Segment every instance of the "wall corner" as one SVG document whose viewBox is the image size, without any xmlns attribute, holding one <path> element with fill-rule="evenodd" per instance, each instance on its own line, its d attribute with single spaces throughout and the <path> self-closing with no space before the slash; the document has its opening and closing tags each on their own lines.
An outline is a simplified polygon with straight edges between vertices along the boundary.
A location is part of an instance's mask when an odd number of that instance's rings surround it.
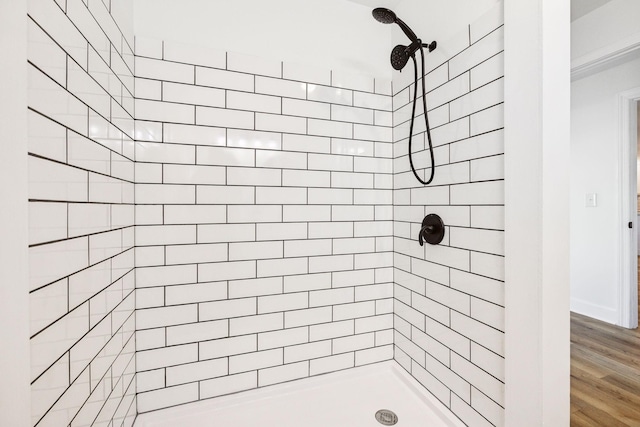
<svg viewBox="0 0 640 427">
<path fill-rule="evenodd" d="M 28 274 L 27 155 L 27 0 L 0 2 L 0 49 L 3 53 L 3 60 L 0 69 L 0 126 L 2 130 L 2 154 L 0 158 L 0 196 L 2 200 L 0 211 L 0 225 L 2 229 L 0 243 L 0 325 L 0 340 L 3 350 L 0 354 L 0 375 L 2 382 L 0 389 L 0 425 L 19 427 L 30 427 L 30 380 L 29 311 L 27 281 Z"/>
</svg>

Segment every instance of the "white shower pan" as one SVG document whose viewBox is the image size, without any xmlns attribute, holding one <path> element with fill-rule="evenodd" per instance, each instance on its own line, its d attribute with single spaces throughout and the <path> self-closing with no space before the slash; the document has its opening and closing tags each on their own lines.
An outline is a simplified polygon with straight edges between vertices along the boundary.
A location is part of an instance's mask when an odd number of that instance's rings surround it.
<svg viewBox="0 0 640 427">
<path fill-rule="evenodd" d="M 397 416 L 396 427 L 464 427 L 463 423 L 458 419 L 441 403 L 430 394 L 395 362 L 389 361 L 324 375 L 220 397 L 139 415 L 133 427 L 324 427 L 328 426 L 351 427 L 378 427 L 383 425 L 375 417 L 376 412 L 383 409 L 393 411 Z"/>
</svg>

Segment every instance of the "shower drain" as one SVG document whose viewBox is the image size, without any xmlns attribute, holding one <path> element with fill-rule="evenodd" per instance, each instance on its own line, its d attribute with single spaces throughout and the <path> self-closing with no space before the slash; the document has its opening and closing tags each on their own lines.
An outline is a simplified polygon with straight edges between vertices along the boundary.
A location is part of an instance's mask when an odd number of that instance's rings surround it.
<svg viewBox="0 0 640 427">
<path fill-rule="evenodd" d="M 398 422 L 398 418 L 396 414 L 392 411 L 383 409 L 376 412 L 375 417 L 377 421 L 383 425 L 390 426 L 394 425 Z"/>
</svg>

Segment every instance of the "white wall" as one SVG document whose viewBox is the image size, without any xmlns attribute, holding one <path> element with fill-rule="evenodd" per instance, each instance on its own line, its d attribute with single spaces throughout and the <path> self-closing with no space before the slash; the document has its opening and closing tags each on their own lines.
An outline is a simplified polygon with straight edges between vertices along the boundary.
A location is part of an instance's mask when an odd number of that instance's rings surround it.
<svg viewBox="0 0 640 427">
<path fill-rule="evenodd" d="M 632 217 L 623 221 L 619 217 L 619 159 L 621 155 L 619 144 L 618 104 L 617 95 L 624 91 L 640 87 L 640 58 L 636 55 L 613 63 L 608 67 L 602 67 L 583 74 L 572 82 L 571 167 L 572 190 L 571 199 L 571 310 L 612 323 L 619 323 L 619 304 L 618 285 L 620 278 L 618 232 Z M 640 35 L 637 19 L 640 14 L 640 3 L 632 0 L 615 0 L 572 22 L 572 58 L 574 65 L 596 60 L 599 53 L 608 54 L 619 48 L 627 46 Z M 594 208 L 585 208 L 585 197 L 586 193 L 597 193 L 598 206 Z"/>
<path fill-rule="evenodd" d="M 425 69 L 428 73 L 457 54 L 471 43 L 475 43 L 477 39 L 472 35 L 471 40 L 468 28 L 470 23 L 479 22 L 479 27 L 486 26 L 481 17 L 501 2 L 497 0 L 463 1 L 458 1 L 451 3 L 435 2 L 419 0 L 403 0 L 396 9 L 397 16 L 409 26 L 424 43 L 430 43 L 434 40 L 438 42 L 436 51 L 430 52 L 426 51 Z M 410 60 L 406 67 L 401 73 L 392 69 L 395 93 L 413 83 L 413 66 Z M 407 46 L 410 42 L 397 25 L 391 25 L 392 46 L 400 44 Z M 387 62 L 389 54 L 386 54 Z M 490 18 L 487 23 L 491 24 Z"/>
<path fill-rule="evenodd" d="M 227 51 L 320 66 L 325 69 L 347 70 L 379 77 L 390 78 L 391 70 L 388 61 L 390 50 L 390 27 L 378 23 L 371 17 L 371 8 L 343 0 L 274 0 L 266 1 L 244 0 L 225 1 L 193 0 L 136 0 L 134 30 L 136 35 L 211 47 Z"/>
<path fill-rule="evenodd" d="M 394 96 L 395 114 L 394 222 L 395 280 L 395 328 L 396 360 L 413 375 L 468 425 L 478 425 L 484 417 L 494 425 L 504 425 L 504 213 L 503 52 L 502 13 L 499 13 L 487 41 L 475 43 L 462 49 L 459 54 L 426 76 L 428 84 L 440 87 L 426 95 L 433 109 L 430 114 L 437 166 L 433 183 L 425 188 L 415 179 L 409 165 L 407 150 L 408 123 L 402 122 L 410 108 L 408 90 L 404 90 Z M 446 225 L 445 240 L 436 246 L 419 247 L 416 240 L 423 216 L 438 213 Z M 422 143 L 425 131 L 423 117 L 419 116 L 413 149 L 415 165 L 421 175 L 430 176 L 424 169 L 430 164 Z M 426 336 L 444 342 L 437 351 L 422 339 Z M 431 374 L 446 386 L 438 387 L 423 379 Z M 460 387 L 449 380 L 453 374 L 459 375 L 465 387 Z M 485 75 L 479 62 L 485 63 L 493 70 Z M 492 374 L 476 377 L 467 374 L 474 371 Z M 426 352 L 426 370 L 419 366 L 424 359 L 423 348 Z M 468 86 L 466 82 L 477 79 L 483 83 Z M 482 348 L 483 357 L 474 351 Z M 463 63 L 455 59 L 465 57 Z M 450 109 L 450 115 L 441 112 Z"/>
<path fill-rule="evenodd" d="M 138 38 L 135 46 L 148 57 L 136 57 L 136 242 L 138 410 L 143 412 L 393 358 L 392 145 L 391 82 L 334 71 L 301 67 L 274 59 L 258 59 L 230 52 L 216 64 L 208 51 L 181 49 L 172 43 L 161 41 Z"/>
<path fill-rule="evenodd" d="M 0 197 L 2 201 L 0 209 L 0 312 L 0 342 L 3 349 L 0 353 L 0 376 L 2 380 L 0 387 L 0 426 L 30 427 L 29 364 L 29 318 L 28 295 L 26 288 L 28 262 L 27 249 L 27 177 L 26 166 L 27 136 L 26 127 L 27 85 L 26 0 L 8 2 L 0 2 L 0 49 L 3 53 L 3 60 L 0 72 L 0 126 L 2 130 L 2 154 L 0 158 Z"/>
<path fill-rule="evenodd" d="M 204 0 L 134 0 L 134 34 L 138 36 L 173 41 L 304 64 L 320 66 L 324 69 L 345 70 L 383 78 L 398 77 L 399 73 L 394 71 L 389 64 L 390 49 L 397 44 L 408 44 L 408 40 L 397 25 L 382 25 L 371 17 L 371 7 L 344 0 L 273 0 L 266 2 L 251 0 L 238 0 L 231 2 L 212 2 Z M 394 9 L 399 18 L 406 22 L 425 43 L 436 39 L 440 44 L 436 54 L 443 58 L 449 57 L 460 47 L 452 38 L 460 34 L 460 29 L 474 21 L 500 1 L 496 0 L 467 0 L 447 3 L 419 0 L 403 0 Z M 411 78 L 413 72 L 404 72 L 402 78 Z M 382 1 L 380 5 L 389 3 Z"/>
<path fill-rule="evenodd" d="M 407 155 L 411 104 L 408 86 L 412 89 L 413 71 L 411 63 L 403 73 L 394 73 L 394 296 L 395 360 L 416 378 L 467 425 L 504 425 L 504 120 L 504 33 L 502 4 L 494 4 L 492 9 L 479 18 L 437 8 L 443 15 L 431 15 L 423 2 L 408 2 L 399 16 L 422 37 L 439 18 L 449 22 L 448 32 L 455 28 L 457 33 L 452 36 L 442 31 L 438 37 L 439 48 L 426 58 L 428 72 L 425 77 L 430 124 L 437 167 L 433 182 L 425 188 L 413 176 Z M 424 215 L 438 213 L 446 225 L 445 239 L 439 244 L 419 246 L 416 240 Z M 430 164 L 424 142 L 426 129 L 422 113 L 416 119 L 412 147 L 414 163 L 419 175 L 428 177 Z M 397 28 L 393 35 L 403 37 L 398 43 L 407 44 L 406 36 Z"/>
<path fill-rule="evenodd" d="M 506 342 L 505 359 L 506 397 L 505 426 L 569 426 L 570 391 L 569 300 L 569 165 L 570 53 L 569 0 L 564 0 L 505 0 L 505 214 L 505 247 L 506 259 L 505 272 Z"/>
<path fill-rule="evenodd" d="M 476 0 L 472 1 L 466 0 L 460 1 L 440 2 L 420 0 L 404 0 L 398 6 L 396 12 L 399 18 L 412 28 L 418 37 L 425 42 L 436 40 L 441 44 L 458 35 L 461 29 L 465 27 L 470 23 L 475 21 L 500 1 L 496 0 Z M 394 28 L 392 33 L 394 44 L 407 44 L 407 38 L 400 30 Z"/>
<path fill-rule="evenodd" d="M 204 0 L 134 0 L 135 11 L 134 34 L 140 36 L 200 45 L 228 51 L 315 65 L 338 70 L 348 70 L 379 77 L 390 78 L 392 70 L 389 63 L 390 48 L 397 43 L 407 44 L 407 39 L 397 26 L 379 24 L 371 16 L 372 8 L 344 0 L 273 0 L 266 2 L 251 0 L 238 0 L 231 2 L 212 2 Z M 425 41 L 437 40 L 442 43 L 459 33 L 460 28 L 476 19 L 498 2 L 498 0 L 485 0 L 430 4 L 422 0 L 403 0 L 394 11 Z"/>
<path fill-rule="evenodd" d="M 67 1 L 64 10 L 55 0 L 30 0 L 28 4 L 27 47 L 28 68 L 20 71 L 28 76 L 28 88 L 23 88 L 27 105 L 17 104 L 13 107 L 27 113 L 27 119 L 23 126 L 28 138 L 19 163 L 22 179 L 13 179 L 29 187 L 20 197 L 22 202 L 29 201 L 28 215 L 13 214 L 17 218 L 27 218 L 28 240 L 16 245 L 20 249 L 28 247 L 29 279 L 20 282 L 23 292 L 29 294 L 30 317 L 24 337 L 31 336 L 31 426 L 101 425 L 132 426 L 136 413 L 135 349 L 134 188 L 133 52 L 120 28 L 131 27 L 125 23 L 132 17 L 122 10 L 119 21 L 103 1 Z"/>
<path fill-rule="evenodd" d="M 118 25 L 125 39 L 130 46 L 134 46 L 134 24 L 133 20 L 134 8 L 134 3 L 130 0 L 111 0 L 111 7 L 110 11 Z"/>
<path fill-rule="evenodd" d="M 619 227 L 624 225 L 618 218 L 620 202 L 619 193 L 618 160 L 621 154 L 618 139 L 619 131 L 617 94 L 640 86 L 640 59 L 636 59 L 572 82 L 571 148 L 572 152 L 571 231 L 571 310 L 612 323 L 618 323 L 619 298 L 617 291 L 619 271 L 618 260 L 618 237 Z M 585 193 L 598 193 L 598 206 L 594 208 L 585 207 Z"/>
</svg>

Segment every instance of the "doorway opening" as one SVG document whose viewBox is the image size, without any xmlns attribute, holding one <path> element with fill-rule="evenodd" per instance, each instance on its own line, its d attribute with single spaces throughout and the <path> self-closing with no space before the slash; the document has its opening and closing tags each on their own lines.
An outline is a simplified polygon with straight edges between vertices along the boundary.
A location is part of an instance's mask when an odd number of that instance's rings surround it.
<svg viewBox="0 0 640 427">
<path fill-rule="evenodd" d="M 621 227 L 621 280 L 619 285 L 620 307 L 620 315 L 619 324 L 625 328 L 634 329 L 638 327 L 639 296 L 639 279 L 640 274 L 638 270 L 640 251 L 638 235 L 640 224 L 640 196 L 638 192 L 640 188 L 638 173 L 640 159 L 638 157 L 639 133 L 640 121 L 639 117 L 640 111 L 640 87 L 619 95 L 620 138 L 622 159 L 621 166 L 621 224 L 628 224 L 628 227 Z"/>
<path fill-rule="evenodd" d="M 635 122 L 636 135 L 635 136 L 636 141 L 635 145 L 636 149 L 636 161 L 635 180 L 636 186 L 635 190 L 636 202 L 636 226 L 635 230 L 636 240 L 636 252 L 633 256 L 636 261 L 636 266 L 637 274 L 632 276 L 635 280 L 635 284 L 632 280 L 631 286 L 635 288 L 637 293 L 636 298 L 637 303 L 635 320 L 637 320 L 640 309 L 640 175 L 638 171 L 640 170 L 640 101 L 636 100 L 635 105 L 636 109 Z M 633 145 L 633 135 L 631 135 L 630 144 Z"/>
</svg>

